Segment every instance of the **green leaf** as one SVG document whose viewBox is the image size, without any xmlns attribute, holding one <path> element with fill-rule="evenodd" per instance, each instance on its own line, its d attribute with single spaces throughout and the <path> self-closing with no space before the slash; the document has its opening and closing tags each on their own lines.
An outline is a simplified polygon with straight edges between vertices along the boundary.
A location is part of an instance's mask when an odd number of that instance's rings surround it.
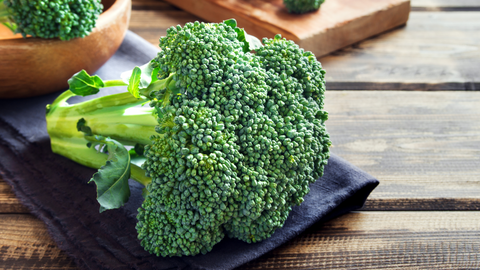
<svg viewBox="0 0 480 270">
<path fill-rule="evenodd" d="M 141 71 L 139 67 L 135 67 L 130 77 L 127 89 L 134 97 L 139 98 L 140 98 L 139 92 L 139 88 L 141 77 Z"/>
<path fill-rule="evenodd" d="M 233 29 L 237 28 L 237 24 L 236 20 L 232 18 L 232 19 L 225 20 L 223 23 L 233 28 Z"/>
<path fill-rule="evenodd" d="M 130 177 L 130 156 L 127 149 L 121 144 L 113 139 L 97 136 L 94 138 L 104 144 L 108 154 L 108 158 L 106 164 L 99 169 L 93 176 L 89 182 L 94 181 L 97 187 L 97 200 L 100 205 L 100 212 L 110 209 L 115 209 L 121 207 L 128 201 L 130 194 L 130 190 L 128 184 L 128 180 Z"/>
<path fill-rule="evenodd" d="M 144 154 L 145 145 L 138 143 L 136 143 L 134 147 L 134 150 L 137 155 L 141 156 L 145 155 Z"/>
<path fill-rule="evenodd" d="M 237 34 L 237 38 L 239 41 L 244 43 L 243 47 L 243 51 L 245 52 L 249 52 L 253 50 L 255 50 L 263 46 L 260 40 L 254 36 L 247 34 L 245 30 L 243 28 L 239 28 L 237 27 L 237 23 L 235 19 L 230 19 L 223 22 L 223 23 L 231 27 L 235 30 Z"/>
<path fill-rule="evenodd" d="M 0 20 L 1 23 L 8 28 L 14 33 L 17 33 L 15 32 L 17 28 L 17 24 L 16 24 L 12 22 L 7 21 L 3 22 Z"/>
<path fill-rule="evenodd" d="M 86 125 L 86 120 L 83 118 L 81 118 L 77 123 L 77 129 L 79 132 L 83 132 L 86 136 L 91 136 L 93 135 L 90 127 Z"/>
<path fill-rule="evenodd" d="M 143 154 L 145 146 L 146 145 L 143 145 L 138 143 L 136 144 L 135 144 L 134 148 L 130 149 L 129 151 L 131 162 L 131 163 L 141 167 L 142 165 L 146 160 L 146 158 Z"/>
<path fill-rule="evenodd" d="M 262 47 L 263 45 L 261 41 L 256 37 L 248 34 L 244 31 L 245 36 L 245 40 L 249 45 L 249 51 L 256 50 Z"/>
<path fill-rule="evenodd" d="M 158 75 L 159 67 L 154 67 L 152 61 L 140 67 L 136 67 L 132 70 L 124 72 L 120 75 L 122 80 L 129 85 L 129 92 L 133 94 L 135 97 L 139 97 L 139 90 L 145 89 L 158 80 L 157 75 Z M 131 92 L 130 87 L 132 87 L 132 91 Z M 136 94 L 132 93 L 135 92 Z"/>
<path fill-rule="evenodd" d="M 90 76 L 84 69 L 71 77 L 68 81 L 70 87 L 70 91 L 77 95 L 84 96 L 92 95 L 98 93 L 100 88 L 106 87 L 103 81 L 99 76 L 95 75 L 96 76 Z"/>
</svg>

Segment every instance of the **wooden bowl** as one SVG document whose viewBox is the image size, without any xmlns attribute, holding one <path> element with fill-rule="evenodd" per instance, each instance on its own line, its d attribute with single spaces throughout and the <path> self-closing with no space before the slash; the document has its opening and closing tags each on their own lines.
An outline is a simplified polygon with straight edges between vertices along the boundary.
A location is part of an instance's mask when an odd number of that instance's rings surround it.
<svg viewBox="0 0 480 270">
<path fill-rule="evenodd" d="M 117 50 L 122 42 L 128 27 L 131 11 L 131 0 L 101 0 L 105 10 L 99 17 L 97 24 L 90 35 L 84 38 L 77 38 L 67 41 L 62 41 L 58 39 L 23 38 L 19 35 L 14 35 L 5 27 L 1 24 L 0 35 L 0 98 L 16 98 L 36 96 L 68 88 L 68 79 L 77 72 L 84 69 L 91 74 L 100 68 Z"/>
</svg>

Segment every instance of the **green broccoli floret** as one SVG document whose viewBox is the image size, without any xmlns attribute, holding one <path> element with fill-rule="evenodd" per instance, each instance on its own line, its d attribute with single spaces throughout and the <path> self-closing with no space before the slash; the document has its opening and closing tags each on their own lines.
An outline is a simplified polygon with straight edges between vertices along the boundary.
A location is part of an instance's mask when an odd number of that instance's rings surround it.
<svg viewBox="0 0 480 270">
<path fill-rule="evenodd" d="M 99 0 L 0 0 L 0 23 L 2 23 L 17 33 L 21 33 L 25 37 L 28 35 L 41 38 L 59 38 L 62 40 L 69 40 L 73 38 L 87 36 L 95 26 L 97 20 L 104 7 Z"/>
<path fill-rule="evenodd" d="M 330 140 L 324 124 L 329 115 L 323 109 L 325 87 L 324 70 L 311 52 L 306 52 L 293 42 L 277 36 L 273 39 L 263 39 L 263 44 L 237 27 L 234 19 L 220 23 L 188 23 L 183 27 L 171 27 L 160 41 L 161 52 L 150 63 L 123 74 L 122 80 L 105 82 L 82 71 L 70 79 L 70 89 L 47 107 L 47 126 L 51 139 L 53 151 L 88 166 L 101 169 L 91 180 L 96 182 L 101 210 L 120 207 L 129 197 L 127 178 L 133 178 L 145 185 L 145 200 L 138 212 L 136 229 L 142 246 L 148 251 L 159 256 L 176 256 L 205 254 L 226 235 L 251 243 L 267 239 L 283 225 L 294 205 L 300 205 L 309 190 L 309 185 L 321 176 L 329 155 Z M 86 95 L 98 92 L 101 87 L 126 85 L 129 92 L 95 99 L 74 105 L 65 102 L 73 93 Z M 105 191 L 110 187 L 118 189 L 121 196 Z M 151 108 L 137 107 L 148 102 Z M 128 152 L 123 145 L 136 147 Z"/>
<path fill-rule="evenodd" d="M 321 4 L 326 0 L 283 0 L 283 2 L 289 13 L 294 13 L 301 14 L 320 9 Z"/>
</svg>

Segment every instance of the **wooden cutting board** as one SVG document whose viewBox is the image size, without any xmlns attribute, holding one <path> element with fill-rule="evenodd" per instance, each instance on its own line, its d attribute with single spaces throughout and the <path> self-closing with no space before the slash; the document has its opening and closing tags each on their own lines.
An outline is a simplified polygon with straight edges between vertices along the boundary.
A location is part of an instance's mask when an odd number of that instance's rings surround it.
<svg viewBox="0 0 480 270">
<path fill-rule="evenodd" d="M 287 13 L 282 0 L 166 0 L 166 1 L 202 18 L 211 22 L 220 22 L 227 19 L 236 18 L 239 27 L 244 28 L 250 34 L 260 38 L 267 37 L 271 38 L 278 34 L 295 41 L 301 47 L 312 52 L 317 56 L 321 56 L 406 23 L 408 19 L 410 10 L 410 0 L 326 0 L 317 11 L 300 15 Z"/>
</svg>

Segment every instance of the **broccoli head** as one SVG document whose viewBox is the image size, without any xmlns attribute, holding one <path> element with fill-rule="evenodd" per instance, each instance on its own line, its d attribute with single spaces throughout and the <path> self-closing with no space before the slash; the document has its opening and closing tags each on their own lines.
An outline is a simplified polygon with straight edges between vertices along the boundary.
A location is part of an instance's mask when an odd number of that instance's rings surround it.
<svg viewBox="0 0 480 270">
<path fill-rule="evenodd" d="M 68 157 L 72 155 L 65 143 L 66 139 L 54 126 L 65 125 L 65 117 L 61 123 L 56 115 L 69 115 L 69 119 L 82 118 L 78 125 L 77 137 L 87 141 L 91 145 L 113 145 L 98 134 L 129 145 L 140 143 L 144 147 L 133 154 L 144 157 L 141 167 L 131 164 L 131 177 L 140 179 L 146 186 L 145 199 L 138 213 L 136 227 L 141 244 L 146 250 L 159 256 L 175 256 L 203 254 L 211 250 L 225 235 L 251 243 L 267 239 L 283 225 L 294 205 L 301 205 L 310 185 L 321 176 L 329 156 L 330 139 L 324 123 L 329 116 L 323 108 L 325 87 L 324 70 L 311 52 L 306 52 L 293 42 L 278 36 L 260 42 L 237 27 L 234 19 L 220 23 L 188 23 L 183 27 L 171 27 L 160 41 L 161 51 L 148 65 L 126 73 L 123 82 L 103 82 L 100 78 L 92 79 L 100 87 L 125 84 L 132 94 L 132 98 L 125 97 L 125 102 L 115 102 L 120 98 L 103 97 L 101 113 L 95 112 L 99 107 L 95 100 L 67 106 L 62 102 L 71 95 L 70 91 L 48 107 L 47 119 L 54 151 Z M 116 114 L 111 120 L 115 108 L 127 109 L 132 116 L 132 105 L 138 105 L 141 101 L 150 103 L 151 111 L 139 113 L 139 122 L 147 132 L 137 132 L 138 139 L 126 136 L 116 125 L 125 122 Z M 116 149 L 104 151 L 103 158 L 112 162 L 121 159 L 121 153 L 116 159 L 107 157 Z M 109 134 L 105 134 L 105 125 L 112 125 Z M 110 170 L 107 163 L 99 172 Z M 75 106 L 86 106 L 70 113 Z M 101 167 L 103 163 L 99 162 L 91 167 Z M 147 121 L 149 117 L 155 121 L 155 125 Z M 92 179 L 99 185 L 98 175 Z M 72 79 L 71 90 L 77 87 Z M 107 204 L 104 209 L 115 208 Z M 135 95 L 141 100 L 135 103 Z"/>
<path fill-rule="evenodd" d="M 18 33 L 21 33 L 24 37 L 28 35 L 41 38 L 54 38 L 58 37 L 62 40 L 69 40 L 76 37 L 85 37 L 92 31 L 103 8 L 100 0 L 57 0 L 53 1 L 37 0 L 0 0 L 0 22 L 2 22 Z"/>
<path fill-rule="evenodd" d="M 289 13 L 294 13 L 301 14 L 320 9 L 321 4 L 326 0 L 283 0 L 283 2 Z"/>
</svg>

